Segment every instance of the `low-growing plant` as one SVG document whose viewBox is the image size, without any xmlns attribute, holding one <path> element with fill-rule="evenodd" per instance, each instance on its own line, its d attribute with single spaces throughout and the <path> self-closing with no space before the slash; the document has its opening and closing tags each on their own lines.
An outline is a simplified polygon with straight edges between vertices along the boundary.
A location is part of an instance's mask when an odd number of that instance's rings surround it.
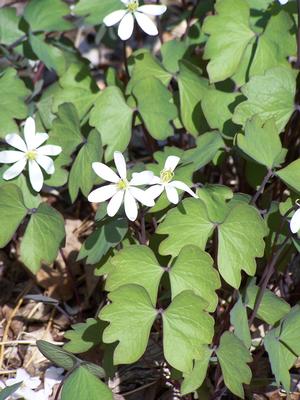
<svg viewBox="0 0 300 400">
<path fill-rule="evenodd" d="M 299 255 L 300 243 L 300 189 L 299 82 L 300 54 L 299 1 L 243 0 L 166 0 L 161 2 L 130 0 L 29 0 L 21 12 L 12 6 L 0 8 L 0 48 L 2 55 L 0 82 L 0 173 L 0 246 L 19 259 L 32 274 L 36 274 L 42 265 L 54 263 L 65 242 L 64 213 L 77 215 L 83 221 L 93 221 L 93 229 L 84 239 L 77 259 L 86 271 L 91 269 L 103 282 L 99 307 L 65 333 L 64 349 L 41 340 L 36 344 L 49 360 L 68 371 L 55 398 L 84 400 L 113 399 L 113 393 L 107 384 L 120 365 L 136 363 L 143 358 L 148 368 L 159 372 L 157 395 L 171 389 L 170 398 L 194 399 L 249 398 L 278 388 L 287 395 L 300 390 L 290 374 L 297 371 L 297 360 L 300 355 Z M 88 62 L 79 44 L 85 29 L 92 35 L 94 48 L 110 49 L 111 58 L 104 67 L 100 62 Z M 99 366 L 77 355 L 95 348 L 102 348 L 103 362 Z M 151 345 L 160 349 L 155 360 L 148 355 Z"/>
</svg>

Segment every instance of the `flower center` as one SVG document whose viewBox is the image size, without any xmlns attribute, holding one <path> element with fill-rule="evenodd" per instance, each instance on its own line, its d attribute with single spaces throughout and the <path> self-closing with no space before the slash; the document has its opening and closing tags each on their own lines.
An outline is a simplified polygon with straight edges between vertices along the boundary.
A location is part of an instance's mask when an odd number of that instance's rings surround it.
<svg viewBox="0 0 300 400">
<path fill-rule="evenodd" d="M 27 152 L 26 155 L 27 159 L 30 160 L 35 160 L 37 156 L 37 151 L 35 150 L 31 150 Z"/>
<path fill-rule="evenodd" d="M 128 181 L 125 179 L 120 179 L 118 183 L 117 184 L 117 188 L 120 190 L 125 190 L 128 186 Z"/>
<path fill-rule="evenodd" d="M 131 1 L 127 6 L 128 10 L 131 12 L 135 12 L 139 6 L 139 1 L 137 0 L 131 0 Z"/>
<path fill-rule="evenodd" d="M 165 169 L 160 172 L 160 178 L 163 183 L 168 183 L 172 180 L 174 176 L 174 172 L 169 169 L 170 170 L 168 170 Z"/>
</svg>

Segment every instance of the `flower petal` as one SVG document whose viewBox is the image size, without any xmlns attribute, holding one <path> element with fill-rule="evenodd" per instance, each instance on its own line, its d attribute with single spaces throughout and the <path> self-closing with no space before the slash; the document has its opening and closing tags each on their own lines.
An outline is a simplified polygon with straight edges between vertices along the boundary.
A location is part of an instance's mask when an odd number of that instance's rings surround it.
<svg viewBox="0 0 300 400">
<path fill-rule="evenodd" d="M 180 181 L 173 181 L 169 183 L 169 185 L 181 190 L 182 190 L 188 193 L 195 198 L 198 198 L 198 196 L 184 183 Z"/>
<path fill-rule="evenodd" d="M 55 156 L 59 155 L 62 151 L 62 149 L 60 146 L 54 145 L 45 145 L 43 146 L 38 148 L 37 150 L 38 154 L 49 156 Z"/>
<path fill-rule="evenodd" d="M 119 25 L 118 32 L 118 36 L 123 40 L 128 40 L 131 36 L 133 32 L 134 24 L 134 19 L 132 13 L 129 12 L 124 16 Z"/>
<path fill-rule="evenodd" d="M 30 377 L 26 382 L 26 387 L 30 389 L 35 389 L 40 385 L 41 381 L 38 377 Z"/>
<path fill-rule="evenodd" d="M 161 195 L 164 190 L 164 186 L 162 185 L 154 185 L 152 186 L 146 190 L 147 194 L 148 195 L 154 199 L 155 199 Z"/>
<path fill-rule="evenodd" d="M 115 183 L 117 183 L 120 181 L 120 177 L 109 167 L 102 163 L 98 162 L 94 162 L 92 165 L 92 167 L 94 171 L 98 176 L 104 180 Z"/>
<path fill-rule="evenodd" d="M 27 152 L 27 147 L 24 141 L 20 135 L 16 134 L 10 134 L 6 135 L 5 139 L 8 144 L 23 152 Z"/>
<path fill-rule="evenodd" d="M 7 150 L 9 151 L 4 151 L 0 152 L 0 163 L 14 163 L 22 159 L 23 158 L 25 158 L 25 156 L 24 152 L 11 150 Z"/>
<path fill-rule="evenodd" d="M 161 15 L 166 12 L 167 8 L 165 5 L 154 5 L 148 4 L 150 5 L 143 5 L 138 7 L 137 9 L 139 12 L 154 16 L 158 16 Z"/>
<path fill-rule="evenodd" d="M 16 374 L 15 378 L 11 378 L 6 380 L 6 385 L 11 385 L 19 382 L 26 381 L 30 379 L 30 376 L 24 368 L 18 368 L 16 372 Z"/>
<path fill-rule="evenodd" d="M 135 199 L 128 189 L 125 192 L 124 201 L 125 213 L 129 220 L 134 221 L 137 219 L 138 211 L 137 204 Z"/>
<path fill-rule="evenodd" d="M 43 184 L 43 174 L 40 167 L 36 161 L 34 160 L 29 160 L 29 176 L 32 187 L 36 192 L 40 192 L 42 188 Z"/>
<path fill-rule="evenodd" d="M 14 164 L 4 172 L 3 177 L 3 179 L 8 180 L 10 180 L 16 177 L 21 174 L 25 167 L 27 162 L 27 158 L 23 158 Z"/>
<path fill-rule="evenodd" d="M 127 175 L 126 161 L 122 153 L 118 151 L 115 151 L 114 154 L 114 159 L 115 165 L 119 174 L 119 175 L 122 179 L 126 179 Z"/>
<path fill-rule="evenodd" d="M 155 204 L 154 199 L 150 194 L 145 191 L 135 187 L 131 187 L 128 189 L 131 194 L 132 194 L 134 198 L 144 205 L 149 207 L 153 207 Z"/>
<path fill-rule="evenodd" d="M 134 173 L 132 174 L 132 178 L 130 182 L 130 186 L 148 185 L 152 183 L 153 181 L 154 176 L 153 172 L 149 171 L 145 171 L 138 173 Z"/>
<path fill-rule="evenodd" d="M 290 228 L 292 233 L 297 233 L 300 229 L 300 207 L 294 214 L 290 222 Z"/>
<path fill-rule="evenodd" d="M 101 187 L 94 190 L 89 194 L 88 199 L 91 202 L 100 203 L 105 201 L 109 199 L 114 196 L 117 192 L 117 186 L 114 184 L 109 184 L 111 185 L 106 185 Z"/>
<path fill-rule="evenodd" d="M 37 163 L 45 170 L 47 174 L 52 175 L 55 171 L 54 163 L 52 159 L 50 157 L 38 154 L 37 158 L 36 159 Z"/>
<path fill-rule="evenodd" d="M 64 369 L 62 368 L 50 367 L 45 371 L 44 382 L 44 391 L 46 396 L 50 397 L 51 393 L 52 395 L 53 388 L 56 384 L 61 382 L 63 378 Z"/>
<path fill-rule="evenodd" d="M 161 177 L 154 176 L 150 184 L 153 185 L 157 184 L 161 185 L 162 183 L 162 182 L 160 178 Z"/>
<path fill-rule="evenodd" d="M 280 4 L 283 5 L 287 4 L 288 2 L 288 0 L 279 0 Z"/>
<path fill-rule="evenodd" d="M 26 144 L 28 149 L 33 149 L 34 147 L 35 132 L 36 132 L 35 120 L 31 117 L 30 117 L 26 119 L 24 127 L 24 135 Z"/>
<path fill-rule="evenodd" d="M 103 19 L 103 23 L 108 27 L 112 26 L 116 24 L 121 21 L 121 20 L 125 15 L 127 12 L 127 10 L 118 10 L 113 12 L 108 15 Z"/>
<path fill-rule="evenodd" d="M 47 133 L 36 133 L 34 141 L 35 143 L 35 149 L 39 147 L 47 140 L 48 140 L 49 137 Z M 58 147 L 60 146 L 56 146 L 54 147 Z"/>
<path fill-rule="evenodd" d="M 154 22 L 146 15 L 140 12 L 135 12 L 134 15 L 136 19 L 138 24 L 142 30 L 146 33 L 151 36 L 155 36 L 158 35 L 158 30 Z"/>
<path fill-rule="evenodd" d="M 165 170 L 171 170 L 173 172 L 177 166 L 180 160 L 180 158 L 176 156 L 169 156 L 166 161 L 164 167 Z"/>
<path fill-rule="evenodd" d="M 175 187 L 168 185 L 166 185 L 166 191 L 167 197 L 170 202 L 174 204 L 178 204 L 179 200 L 179 196 L 177 191 Z"/>
<path fill-rule="evenodd" d="M 108 204 L 107 209 L 107 214 L 111 217 L 115 216 L 122 204 L 124 196 L 124 191 L 117 191 L 117 193 L 113 196 Z"/>
</svg>

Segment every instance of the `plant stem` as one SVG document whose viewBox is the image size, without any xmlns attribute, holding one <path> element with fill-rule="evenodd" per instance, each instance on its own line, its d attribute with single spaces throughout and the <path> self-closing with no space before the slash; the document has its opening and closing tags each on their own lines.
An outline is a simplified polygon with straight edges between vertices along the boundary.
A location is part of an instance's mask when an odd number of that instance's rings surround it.
<svg viewBox="0 0 300 400">
<path fill-rule="evenodd" d="M 126 50 L 126 43 L 128 42 L 124 41 L 123 42 L 123 58 L 124 64 L 127 80 L 131 79 L 130 78 L 129 70 L 128 65 L 127 55 Z"/>
<path fill-rule="evenodd" d="M 191 11 L 189 18 L 187 22 L 187 26 L 185 32 L 182 37 L 181 40 L 184 41 L 188 35 L 189 31 L 190 30 L 192 21 L 198 5 L 198 1 L 197 0 Z"/>
<path fill-rule="evenodd" d="M 145 224 L 145 211 L 142 207 L 140 210 L 140 225 L 141 229 L 140 234 L 140 242 L 142 245 L 146 245 L 147 243 L 146 227 Z"/>
<path fill-rule="evenodd" d="M 259 188 L 252 198 L 250 202 L 250 205 L 255 205 L 256 202 L 259 197 L 263 192 L 265 188 L 265 187 L 269 180 L 273 175 L 273 171 L 270 169 L 269 169 L 261 184 Z"/>
<path fill-rule="evenodd" d="M 7 46 L 9 50 L 11 50 L 21 44 L 28 38 L 27 34 L 25 34 L 22 36 L 14 42 L 11 45 Z"/>
<path fill-rule="evenodd" d="M 273 274 L 275 269 L 275 266 L 280 257 L 283 250 L 290 237 L 288 236 L 283 242 L 278 250 L 272 259 L 268 264 L 266 269 L 266 273 L 262 283 L 259 290 L 255 303 L 253 311 L 249 320 L 249 327 L 251 326 L 257 314 L 258 310 L 263 298 L 264 294 L 265 291 L 269 282 L 269 281 Z"/>
</svg>

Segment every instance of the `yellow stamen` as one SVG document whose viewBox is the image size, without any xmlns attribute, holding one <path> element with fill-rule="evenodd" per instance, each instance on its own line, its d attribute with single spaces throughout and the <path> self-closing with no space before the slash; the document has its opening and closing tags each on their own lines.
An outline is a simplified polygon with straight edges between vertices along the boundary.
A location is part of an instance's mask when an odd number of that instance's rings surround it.
<svg viewBox="0 0 300 400">
<path fill-rule="evenodd" d="M 169 169 L 170 170 L 168 170 L 165 169 L 160 172 L 160 178 L 163 183 L 168 183 L 172 180 L 174 176 L 174 172 L 173 171 Z"/>
<path fill-rule="evenodd" d="M 128 10 L 131 12 L 135 12 L 139 6 L 139 1 L 137 0 L 132 0 L 127 6 Z"/>
<path fill-rule="evenodd" d="M 37 154 L 36 150 L 31 150 L 27 152 L 26 155 L 27 159 L 30 160 L 35 160 L 37 156 Z"/>
<path fill-rule="evenodd" d="M 127 180 L 123 179 L 121 179 L 117 184 L 118 189 L 120 190 L 124 190 L 128 187 L 128 183 Z"/>
</svg>

